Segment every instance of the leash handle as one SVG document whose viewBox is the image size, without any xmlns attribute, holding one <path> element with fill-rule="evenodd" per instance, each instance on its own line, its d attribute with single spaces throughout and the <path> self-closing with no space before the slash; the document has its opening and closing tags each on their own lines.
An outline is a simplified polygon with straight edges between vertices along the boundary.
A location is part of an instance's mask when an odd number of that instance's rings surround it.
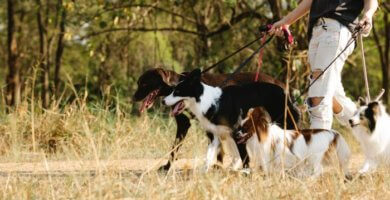
<svg viewBox="0 0 390 200">
<path fill-rule="evenodd" d="M 287 27 L 282 27 L 283 34 L 285 39 L 288 43 L 290 46 L 293 43 L 294 39 L 294 38 L 290 31 Z M 259 32 L 263 33 L 267 33 L 272 29 L 273 25 L 274 24 L 269 24 L 261 26 L 258 28 Z"/>
</svg>

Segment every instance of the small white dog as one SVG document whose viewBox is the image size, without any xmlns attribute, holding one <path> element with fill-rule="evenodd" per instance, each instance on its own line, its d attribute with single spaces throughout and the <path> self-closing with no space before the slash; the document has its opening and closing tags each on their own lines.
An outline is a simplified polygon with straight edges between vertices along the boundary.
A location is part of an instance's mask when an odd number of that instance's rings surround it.
<svg viewBox="0 0 390 200">
<path fill-rule="evenodd" d="M 390 117 L 382 103 L 378 101 L 383 94 L 383 90 L 382 93 L 373 101 L 369 103 L 365 103 L 363 100 L 359 100 L 361 105 L 356 113 L 349 121 L 350 125 L 351 125 L 353 134 L 359 142 L 363 151 L 365 155 L 365 162 L 359 172 L 363 173 L 375 171 L 376 168 L 380 165 L 390 165 Z"/>
<path fill-rule="evenodd" d="M 348 167 L 350 155 L 350 151 L 348 146 L 343 137 L 335 131 L 331 130 L 316 130 L 312 129 L 295 131 L 296 130 L 284 130 L 277 125 L 270 123 L 264 115 L 265 110 L 259 107 L 250 109 L 246 118 L 242 122 L 242 127 L 237 133 L 240 138 L 249 138 L 246 144 L 251 167 L 256 165 L 261 166 L 266 173 L 274 170 L 284 165 L 284 169 L 300 168 L 300 166 L 306 166 L 313 171 L 308 173 L 318 177 L 322 172 L 322 163 L 330 158 L 332 150 L 336 152 L 339 164 L 345 174 L 348 175 Z"/>
</svg>

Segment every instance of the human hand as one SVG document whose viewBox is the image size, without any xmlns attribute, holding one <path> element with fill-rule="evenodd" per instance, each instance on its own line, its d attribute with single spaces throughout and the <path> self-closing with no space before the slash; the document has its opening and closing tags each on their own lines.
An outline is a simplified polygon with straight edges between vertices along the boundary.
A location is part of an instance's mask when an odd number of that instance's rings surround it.
<svg viewBox="0 0 390 200">
<path fill-rule="evenodd" d="M 362 36 L 366 37 L 369 36 L 370 32 L 372 28 L 372 16 L 367 14 L 364 14 L 362 18 L 359 20 L 358 25 L 363 28 L 362 29 L 361 32 Z"/>
<path fill-rule="evenodd" d="M 282 29 L 284 28 L 288 29 L 289 25 L 285 19 L 285 18 L 282 19 L 273 24 L 272 27 L 269 32 L 272 34 L 274 34 L 278 36 L 283 36 L 283 32 Z"/>
</svg>

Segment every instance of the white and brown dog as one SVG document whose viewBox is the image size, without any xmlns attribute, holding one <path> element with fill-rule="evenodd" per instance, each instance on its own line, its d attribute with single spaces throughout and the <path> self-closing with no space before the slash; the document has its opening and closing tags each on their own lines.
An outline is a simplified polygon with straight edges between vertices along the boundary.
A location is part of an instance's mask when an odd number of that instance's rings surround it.
<svg viewBox="0 0 390 200">
<path fill-rule="evenodd" d="M 246 137 L 249 133 L 249 138 L 246 143 L 251 167 L 255 166 L 260 166 L 267 173 L 275 170 L 283 165 L 285 169 L 299 168 L 301 166 L 307 166 L 311 168 L 310 174 L 317 176 L 322 173 L 322 163 L 330 157 L 330 153 L 335 150 L 340 166 L 346 175 L 348 172 L 348 166 L 350 155 L 350 151 L 348 146 L 343 137 L 335 131 L 331 130 L 311 130 L 313 129 L 294 131 L 296 130 L 284 130 L 277 125 L 269 122 L 269 118 L 266 111 L 260 107 L 256 107 L 249 110 L 246 118 L 242 122 L 242 128 L 236 133 L 242 137 Z M 300 165 L 306 163 L 306 165 Z"/>
<path fill-rule="evenodd" d="M 352 128 L 353 134 L 357 140 L 358 140 L 365 155 L 365 162 L 359 172 L 363 173 L 375 171 L 376 168 L 381 165 L 390 165 L 390 117 L 382 103 L 379 100 L 382 95 L 384 91 L 373 101 L 368 103 L 366 103 L 360 99 L 360 107 L 356 113 L 349 121 Z"/>
</svg>

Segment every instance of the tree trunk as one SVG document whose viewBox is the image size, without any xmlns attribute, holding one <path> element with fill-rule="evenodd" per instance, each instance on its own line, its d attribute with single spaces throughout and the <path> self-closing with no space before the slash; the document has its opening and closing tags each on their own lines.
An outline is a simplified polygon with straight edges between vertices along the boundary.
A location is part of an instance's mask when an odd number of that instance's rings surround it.
<svg viewBox="0 0 390 200">
<path fill-rule="evenodd" d="M 112 67 L 109 62 L 108 58 L 109 58 L 111 54 L 111 50 L 109 45 L 103 44 L 101 48 L 101 51 L 105 57 L 101 62 L 99 68 L 98 83 L 103 97 L 107 97 L 110 95 L 111 87 L 111 83 Z M 109 40 L 108 37 L 110 36 L 107 36 L 107 40 Z"/>
<path fill-rule="evenodd" d="M 61 12 L 61 17 L 59 29 L 59 33 L 58 37 L 56 54 L 55 63 L 55 67 L 54 80 L 55 92 L 53 92 L 57 95 L 59 91 L 60 77 L 61 61 L 64 48 L 63 38 L 64 38 L 65 29 L 66 11 L 64 7 L 62 5 L 62 0 L 58 0 L 59 8 Z"/>
<path fill-rule="evenodd" d="M 383 89 L 384 87 L 385 91 L 383 98 L 383 102 L 387 104 L 389 103 L 389 93 L 390 69 L 390 49 L 389 51 L 390 45 L 390 30 L 389 15 L 388 13 L 384 13 L 383 19 L 384 27 L 384 33 L 383 37 L 376 29 L 374 25 L 372 30 L 376 47 L 377 47 L 379 54 L 379 59 L 381 64 L 382 74 L 382 87 Z M 384 47 L 382 47 L 381 42 L 382 37 L 385 41 Z"/>
<path fill-rule="evenodd" d="M 41 11 L 42 13 L 42 5 L 40 1 L 41 0 L 36 0 L 37 4 L 38 4 L 37 17 L 37 21 L 39 33 L 39 64 L 41 71 L 41 77 L 42 89 L 41 93 L 42 105 L 43 108 L 48 108 L 49 102 L 49 62 L 48 64 L 49 58 L 49 44 L 47 40 L 47 31 L 44 24 L 43 23 L 42 16 Z"/>
<path fill-rule="evenodd" d="M 270 5 L 271 10 L 273 14 L 273 20 L 280 20 L 282 16 L 281 8 L 281 4 L 280 0 L 268 0 L 268 1 Z"/>
<path fill-rule="evenodd" d="M 21 97 L 20 95 L 21 91 L 20 72 L 20 68 L 17 61 L 18 54 L 17 49 L 17 43 L 15 35 L 15 29 L 14 6 L 14 0 L 7 0 L 7 15 L 8 19 L 7 28 L 7 42 L 8 60 L 8 64 L 9 72 L 6 80 L 7 84 L 7 105 L 16 107 L 19 105 Z"/>
</svg>

